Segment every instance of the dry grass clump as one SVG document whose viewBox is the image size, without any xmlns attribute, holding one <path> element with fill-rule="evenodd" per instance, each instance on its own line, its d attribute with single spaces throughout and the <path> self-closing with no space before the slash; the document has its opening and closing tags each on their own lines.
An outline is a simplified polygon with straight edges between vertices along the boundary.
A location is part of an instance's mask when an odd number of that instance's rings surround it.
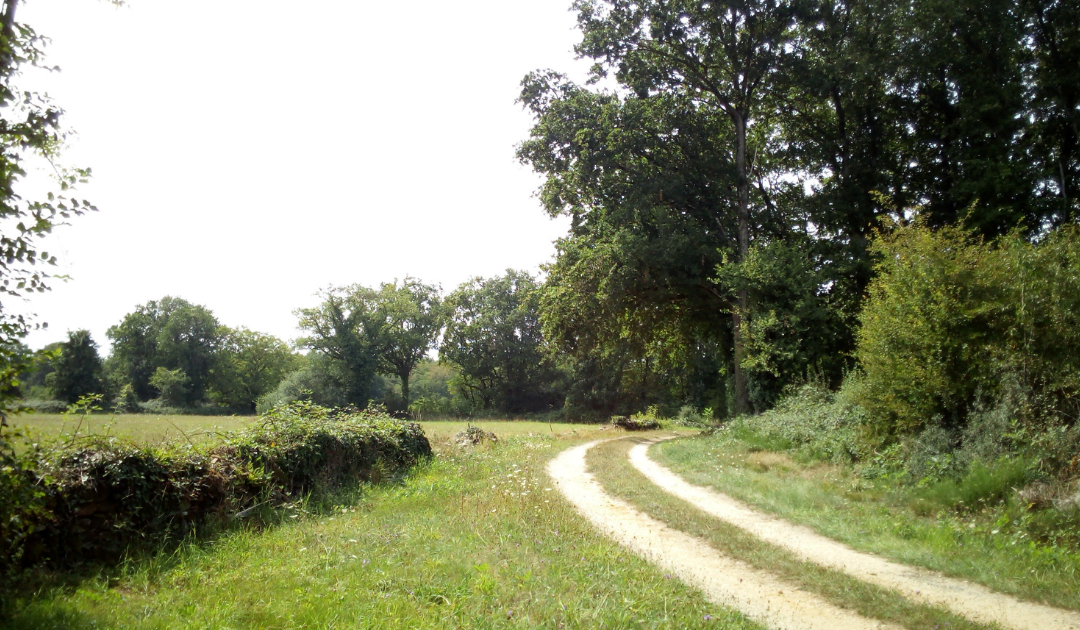
<svg viewBox="0 0 1080 630">
<path fill-rule="evenodd" d="M 477 446 L 485 442 L 496 444 L 499 442 L 498 437 L 492 432 L 485 431 L 477 427 L 469 426 L 466 430 L 459 432 L 454 436 L 453 441 L 456 445 L 463 447 L 472 446 Z"/>
</svg>

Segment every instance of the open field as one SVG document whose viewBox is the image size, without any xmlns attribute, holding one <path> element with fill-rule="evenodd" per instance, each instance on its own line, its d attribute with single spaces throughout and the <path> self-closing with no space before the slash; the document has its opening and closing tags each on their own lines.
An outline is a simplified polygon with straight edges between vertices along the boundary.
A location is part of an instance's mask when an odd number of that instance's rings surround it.
<svg viewBox="0 0 1080 630">
<path fill-rule="evenodd" d="M 13 429 L 20 429 L 36 439 L 51 439 L 75 434 L 84 435 L 110 435 L 133 440 L 142 444 L 158 444 L 163 442 L 190 440 L 197 444 L 212 443 L 220 433 L 240 430 L 256 420 L 257 416 L 205 416 L 134 414 L 114 414 L 104 415 L 24 414 L 9 419 Z M 588 425 L 526 421 L 509 421 L 483 420 L 477 421 L 440 420 L 419 422 L 433 442 L 446 439 L 471 425 L 502 435 L 525 435 L 530 433 L 567 434 L 595 429 L 595 425 Z"/>
<path fill-rule="evenodd" d="M 22 429 L 36 441 L 76 435 L 110 435 L 132 440 L 144 444 L 156 444 L 169 441 L 189 439 L 197 444 L 203 444 L 214 441 L 216 434 L 239 430 L 253 421 L 255 416 L 200 416 L 174 415 L 160 416 L 148 414 L 74 415 L 54 414 L 25 414 L 12 417 L 9 421 L 14 429 Z"/>
<path fill-rule="evenodd" d="M 924 567 L 986 585 L 997 591 L 1063 608 L 1080 610 L 1080 554 L 1073 548 L 1046 540 L 1032 540 L 1019 522 L 1009 519 L 1003 507 L 927 513 L 923 504 L 885 482 L 874 482 L 857 477 L 852 470 L 836 465 L 802 461 L 786 453 L 768 451 L 722 432 L 716 435 L 661 443 L 650 448 L 650 456 L 694 484 L 710 487 L 767 512 L 808 527 L 861 551 L 874 553 L 901 563 Z"/>
<path fill-rule="evenodd" d="M 402 628 L 425 627 L 498 628 L 758 628 L 738 613 L 707 602 L 702 595 L 616 545 L 584 522 L 551 486 L 543 467 L 554 454 L 580 442 L 614 433 L 581 426 L 516 423 L 478 423 L 500 436 L 500 444 L 461 449 L 445 440 L 465 423 L 436 423 L 428 428 L 439 457 L 395 484 L 362 487 L 338 497 L 330 507 L 284 510 L 270 527 L 240 529 L 151 558 L 134 559 L 119 570 L 24 591 L 11 606 L 9 628 Z"/>
</svg>

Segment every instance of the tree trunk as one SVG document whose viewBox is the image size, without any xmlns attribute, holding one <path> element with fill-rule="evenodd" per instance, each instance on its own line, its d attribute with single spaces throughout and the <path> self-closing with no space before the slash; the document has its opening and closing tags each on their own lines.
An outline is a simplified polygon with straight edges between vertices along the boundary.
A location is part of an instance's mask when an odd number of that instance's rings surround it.
<svg viewBox="0 0 1080 630">
<path fill-rule="evenodd" d="M 2 36 L 2 48 L 0 48 L 0 71 L 6 77 L 14 65 L 14 34 L 15 16 L 18 0 L 4 0 L 4 13 L 0 21 L 0 36 Z"/>
<path fill-rule="evenodd" d="M 409 373 L 407 372 L 398 375 L 401 379 L 402 391 L 402 395 L 404 406 L 404 410 L 407 414 L 409 405 Z"/>
<path fill-rule="evenodd" d="M 18 0 L 4 0 L 5 11 L 3 17 L 2 34 L 8 41 L 8 46 L 11 47 L 11 40 L 14 35 L 14 19 L 17 6 Z"/>
<path fill-rule="evenodd" d="M 744 262 L 748 254 L 749 242 L 749 178 L 746 161 L 746 120 L 742 113 L 736 110 L 731 115 L 735 126 L 736 138 L 736 166 L 737 176 L 738 244 L 739 262 Z M 735 414 L 745 414 L 750 412 L 748 385 L 745 373 L 741 365 L 744 353 L 744 348 L 741 327 L 743 317 L 748 313 L 749 307 L 748 292 L 744 289 L 739 291 L 737 305 L 732 315 L 733 327 L 735 388 Z"/>
</svg>

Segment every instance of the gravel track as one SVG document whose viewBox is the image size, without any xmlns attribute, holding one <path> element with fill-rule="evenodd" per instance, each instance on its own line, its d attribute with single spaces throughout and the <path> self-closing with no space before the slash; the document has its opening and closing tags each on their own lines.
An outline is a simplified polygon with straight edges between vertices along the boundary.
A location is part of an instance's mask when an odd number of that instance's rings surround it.
<svg viewBox="0 0 1080 630">
<path fill-rule="evenodd" d="M 815 594 L 797 589 L 769 573 L 723 555 L 705 542 L 669 527 L 605 492 L 593 476 L 587 472 L 586 455 L 589 449 L 607 440 L 599 440 L 566 450 L 549 462 L 547 470 L 561 492 L 587 520 L 620 544 L 702 591 L 715 603 L 734 608 L 766 626 L 780 630 L 848 630 L 898 627 L 867 618 L 837 606 Z"/>
<path fill-rule="evenodd" d="M 860 580 L 896 591 L 911 601 L 939 606 L 976 622 L 1018 630 L 1080 630 L 1080 613 L 1024 601 L 963 580 L 948 577 L 926 569 L 899 564 L 865 552 L 860 552 L 819 534 L 810 529 L 758 512 L 728 496 L 711 489 L 691 484 L 648 457 L 647 448 L 660 440 L 651 440 L 631 448 L 629 456 L 631 464 L 657 486 L 714 517 L 738 527 L 764 541 L 790 551 L 803 560 L 846 573 Z"/>
</svg>

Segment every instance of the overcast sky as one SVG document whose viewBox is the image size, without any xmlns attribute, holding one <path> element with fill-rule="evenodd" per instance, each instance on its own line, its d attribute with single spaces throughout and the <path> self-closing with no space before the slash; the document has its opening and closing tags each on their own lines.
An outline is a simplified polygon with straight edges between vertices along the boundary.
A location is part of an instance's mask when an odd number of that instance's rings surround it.
<svg viewBox="0 0 1080 630">
<path fill-rule="evenodd" d="M 522 77 L 532 69 L 555 68 L 581 80 L 589 65 L 571 52 L 578 38 L 568 0 L 470 0 L 397 3 L 360 1 L 132 0 L 119 9 L 99 0 L 26 0 L 17 17 L 52 39 L 47 58 L 62 71 L 27 75 L 20 84 L 47 91 L 64 110 L 66 125 L 77 132 L 63 162 L 93 168 L 93 181 L 79 192 L 100 209 L 57 230 L 43 245 L 72 279 L 25 305 L 50 327 L 30 337 L 32 348 L 66 338 L 66 331 L 87 328 L 107 352 L 106 330 L 139 304 L 171 294 L 209 307 L 226 326 L 244 326 L 292 340 L 297 334 L 293 309 L 317 304 L 316 291 L 329 285 L 360 283 L 370 286 L 411 275 L 451 290 L 471 276 L 492 276 L 508 268 L 535 270 L 554 255 L 553 240 L 565 233 L 569 223 L 548 218 L 533 195 L 541 179 L 514 159 L 514 146 L 526 137 L 532 120 L 515 102 Z"/>
</svg>

